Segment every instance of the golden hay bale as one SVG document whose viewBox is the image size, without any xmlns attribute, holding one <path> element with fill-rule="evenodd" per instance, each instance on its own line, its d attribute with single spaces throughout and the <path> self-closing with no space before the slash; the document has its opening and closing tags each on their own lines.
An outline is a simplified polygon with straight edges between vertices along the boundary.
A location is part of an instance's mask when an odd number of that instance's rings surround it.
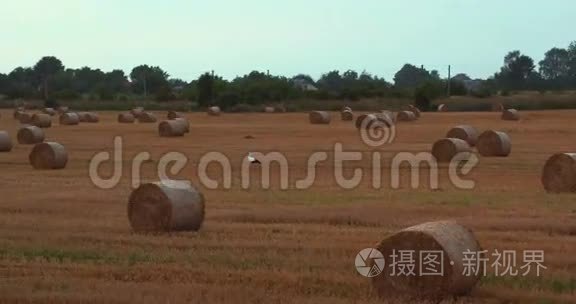
<svg viewBox="0 0 576 304">
<path fill-rule="evenodd" d="M 52 123 L 52 119 L 50 115 L 48 114 L 42 114 L 36 113 L 38 114 L 33 114 L 31 120 L 30 124 L 36 126 L 40 128 L 50 128 Z"/>
<path fill-rule="evenodd" d="M 511 152 L 511 142 L 510 138 L 506 133 L 492 130 L 489 130 L 482 133 L 478 138 L 476 145 L 478 151 L 482 156 L 489 157 L 504 157 L 508 156 Z"/>
<path fill-rule="evenodd" d="M 166 181 L 160 182 L 143 184 L 132 192 L 129 198 L 128 208 L 128 216 L 132 229 L 136 232 L 157 232 L 180 231 L 196 231 L 201 228 L 204 218 L 205 201 L 203 195 L 194 187 L 187 182 L 177 181 Z"/>
<path fill-rule="evenodd" d="M 139 123 L 153 123 L 157 122 L 157 118 L 156 117 L 153 113 L 149 112 L 143 112 L 138 116 L 136 117 Z"/>
<path fill-rule="evenodd" d="M 440 112 L 447 112 L 447 108 L 446 104 L 441 104 L 437 107 L 437 111 Z"/>
<path fill-rule="evenodd" d="M 118 116 L 118 122 L 121 123 L 134 123 L 136 119 L 135 116 L 128 112 L 124 113 L 120 113 Z"/>
<path fill-rule="evenodd" d="M 19 115 L 20 115 L 25 112 L 24 108 L 19 108 L 15 109 L 13 113 L 13 117 L 14 119 L 19 120 Z"/>
<path fill-rule="evenodd" d="M 57 108 L 57 112 L 60 114 L 68 113 L 69 111 L 69 107 L 63 106 L 61 106 Z"/>
<path fill-rule="evenodd" d="M 161 122 L 160 122 L 158 126 L 159 135 L 162 137 L 174 137 L 183 136 L 186 132 L 186 125 L 184 121 L 180 120 L 166 120 Z"/>
<path fill-rule="evenodd" d="M 364 114 L 357 117 L 355 124 L 356 128 L 359 129 L 363 127 L 367 129 L 372 128 L 382 127 L 386 127 L 391 128 L 394 124 L 387 115 L 380 113 L 373 113 L 371 114 Z"/>
<path fill-rule="evenodd" d="M 515 109 L 509 109 L 502 111 L 502 117 L 501 115 L 502 120 L 516 121 L 520 120 L 520 117 L 519 112 Z"/>
<path fill-rule="evenodd" d="M 27 145 L 42 143 L 45 139 L 45 135 L 44 130 L 35 126 L 24 126 L 19 129 L 17 135 L 18 144 Z"/>
<path fill-rule="evenodd" d="M 493 103 L 492 106 L 492 111 L 495 112 L 503 112 L 505 109 L 503 105 L 504 104 L 498 103 Z"/>
<path fill-rule="evenodd" d="M 137 107 L 130 110 L 130 113 L 136 118 L 137 118 L 142 114 L 144 113 L 144 108 L 142 107 Z"/>
<path fill-rule="evenodd" d="M 167 114 L 167 118 L 168 120 L 172 120 L 178 118 L 183 118 L 184 116 L 183 114 L 175 111 L 169 111 Z"/>
<path fill-rule="evenodd" d="M 400 121 L 408 122 L 411 121 L 415 121 L 417 118 L 413 111 L 402 111 L 397 113 L 397 120 Z"/>
<path fill-rule="evenodd" d="M 209 107 L 207 111 L 208 115 L 213 116 L 220 116 L 221 112 L 220 108 L 216 106 L 211 106 L 213 107 Z"/>
<path fill-rule="evenodd" d="M 341 112 L 341 120 L 344 121 L 352 121 L 354 120 L 354 116 L 352 112 L 347 110 Z"/>
<path fill-rule="evenodd" d="M 33 115 L 32 113 L 24 112 L 19 112 L 18 117 L 19 122 L 22 124 L 30 124 L 32 123 L 32 119 Z"/>
<path fill-rule="evenodd" d="M 185 125 L 185 133 L 189 133 L 190 131 L 190 125 L 189 121 L 185 118 L 177 118 L 173 120 L 180 121 Z"/>
<path fill-rule="evenodd" d="M 42 111 L 43 114 L 47 114 L 51 116 L 55 116 L 57 112 L 52 108 L 44 108 Z"/>
<path fill-rule="evenodd" d="M 416 107 L 412 105 L 409 105 L 408 108 L 410 112 L 413 112 L 416 118 L 416 119 L 420 118 L 421 114 L 421 111 Z"/>
<path fill-rule="evenodd" d="M 445 138 L 439 140 L 435 142 L 432 148 L 432 154 L 439 163 L 446 162 L 451 162 L 457 154 L 462 153 L 470 153 L 472 150 L 469 144 L 465 141 L 461 139 L 455 138 Z"/>
<path fill-rule="evenodd" d="M 273 113 L 275 112 L 275 108 L 271 106 L 268 106 L 264 107 L 264 112 L 267 113 Z"/>
<path fill-rule="evenodd" d="M 449 130 L 446 136 L 448 138 L 456 138 L 461 139 L 465 141 L 471 146 L 475 146 L 477 142 L 479 133 L 477 129 L 471 126 L 467 125 L 459 125 Z"/>
<path fill-rule="evenodd" d="M 565 193 L 576 192 L 576 153 L 559 153 L 550 157 L 547 161 L 544 167 L 541 179 L 543 185 L 547 192 L 554 193 Z"/>
<path fill-rule="evenodd" d="M 60 169 L 65 168 L 68 161 L 68 155 L 66 149 L 61 144 L 54 142 L 37 143 L 33 149 L 29 156 L 29 160 L 31 165 L 36 169 L 44 170 L 53 169 Z"/>
<path fill-rule="evenodd" d="M 13 146 L 11 138 L 9 134 L 5 131 L 0 131 L 0 152 L 7 152 L 11 151 Z"/>
<path fill-rule="evenodd" d="M 394 123 L 396 123 L 397 119 L 397 114 L 391 111 L 387 110 L 383 110 L 382 109 L 381 114 L 386 116 L 391 121 Z"/>
<path fill-rule="evenodd" d="M 309 113 L 309 120 L 311 124 L 330 124 L 331 120 L 331 117 L 329 112 L 321 111 L 313 111 Z"/>
<path fill-rule="evenodd" d="M 70 112 L 68 113 L 64 113 L 60 115 L 59 120 L 60 125 L 78 125 L 80 122 L 80 118 L 78 114 L 76 113 Z"/>
<path fill-rule="evenodd" d="M 393 300 L 405 300 L 397 303 L 417 301 L 427 301 L 439 303 L 444 299 L 469 294 L 479 280 L 483 272 L 483 265 L 479 262 L 480 272 L 465 273 L 465 253 L 469 252 L 476 253 L 482 251 L 481 246 L 472 232 L 467 228 L 453 221 L 441 221 L 425 223 L 402 230 L 380 242 L 375 248 L 383 255 L 385 268 L 382 273 L 372 278 L 372 284 L 376 292 L 382 299 Z M 395 274 L 390 267 L 393 263 L 393 256 L 398 261 L 399 252 L 410 252 L 416 261 L 413 265 L 415 276 Z M 424 264 L 428 253 L 435 255 L 439 264 Z M 441 275 L 422 275 L 420 274 L 435 273 Z M 375 266 L 374 260 L 367 265 Z M 395 271 L 399 271 L 398 264 Z"/>
<path fill-rule="evenodd" d="M 81 122 L 92 123 L 97 123 L 99 122 L 99 118 L 98 114 L 91 112 L 79 112 L 81 113 L 77 113 Z"/>
</svg>

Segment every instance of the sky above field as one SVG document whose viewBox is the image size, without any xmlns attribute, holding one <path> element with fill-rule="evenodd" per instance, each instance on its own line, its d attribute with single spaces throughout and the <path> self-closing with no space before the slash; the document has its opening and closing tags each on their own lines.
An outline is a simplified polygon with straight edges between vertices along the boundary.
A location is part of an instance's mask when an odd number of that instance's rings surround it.
<svg viewBox="0 0 576 304">
<path fill-rule="evenodd" d="M 129 73 L 134 66 L 141 64 L 158 65 L 174 77 L 191 80 L 206 71 L 212 70 L 228 79 L 257 70 L 288 76 L 304 73 L 317 77 L 330 70 L 365 70 L 391 81 L 395 72 L 406 62 L 439 70 L 441 75 L 446 76 L 448 64 L 452 64 L 454 73 L 464 72 L 473 77 L 488 77 L 498 70 L 506 52 L 517 49 L 539 61 L 550 47 L 566 47 L 576 36 L 573 31 L 576 26 L 576 0 L 529 1 L 521 0 L 295 0 L 288 1 L 256 0 L 235 1 L 231 0 L 171 0 L 155 1 L 133 0 L 4 0 L 1 5 L 2 23 L 0 30 L 0 73 L 7 73 L 17 66 L 31 66 L 41 57 L 47 55 L 58 56 L 68 68 L 88 66 L 106 71 L 119 68 Z"/>
</svg>

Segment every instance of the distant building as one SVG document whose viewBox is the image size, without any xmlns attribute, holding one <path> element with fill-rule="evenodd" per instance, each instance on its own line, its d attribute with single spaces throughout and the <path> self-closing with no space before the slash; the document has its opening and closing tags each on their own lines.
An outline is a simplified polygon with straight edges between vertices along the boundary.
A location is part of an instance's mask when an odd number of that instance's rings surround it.
<svg viewBox="0 0 576 304">
<path fill-rule="evenodd" d="M 297 78 L 293 80 L 293 82 L 295 87 L 303 91 L 318 91 L 318 88 L 305 79 L 301 78 Z"/>
<path fill-rule="evenodd" d="M 454 81 L 459 82 L 463 84 L 469 93 L 478 92 L 481 90 L 484 82 L 484 80 L 478 79 L 472 79 L 465 74 L 459 74 L 451 78 Z"/>
</svg>

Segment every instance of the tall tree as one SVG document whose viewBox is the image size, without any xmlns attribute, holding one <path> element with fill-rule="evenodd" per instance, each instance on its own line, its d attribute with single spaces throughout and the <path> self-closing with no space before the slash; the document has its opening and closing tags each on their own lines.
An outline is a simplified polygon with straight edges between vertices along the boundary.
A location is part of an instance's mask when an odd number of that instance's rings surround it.
<svg viewBox="0 0 576 304">
<path fill-rule="evenodd" d="M 34 71 L 42 81 L 43 90 L 45 99 L 48 99 L 49 89 L 48 90 L 49 82 L 50 78 L 57 74 L 59 72 L 63 71 L 64 67 L 61 61 L 57 58 L 53 56 L 47 56 L 40 59 L 36 64 L 33 69 Z"/>
<path fill-rule="evenodd" d="M 569 54 L 568 50 L 564 49 L 557 48 L 553 48 L 545 53 L 545 58 L 539 62 L 540 69 L 540 73 L 543 78 L 549 80 L 554 80 L 563 78 L 568 76 L 569 70 Z"/>
<path fill-rule="evenodd" d="M 396 87 L 401 88 L 415 88 L 423 84 L 428 80 L 438 77 L 437 72 L 433 75 L 425 69 L 423 67 L 419 68 L 411 64 L 406 64 L 394 75 L 394 80 Z"/>
<path fill-rule="evenodd" d="M 533 73 L 535 68 L 534 62 L 532 58 L 526 55 L 522 55 L 520 51 L 516 50 L 507 54 L 504 59 L 504 64 L 500 72 L 495 75 L 495 78 L 502 87 L 509 89 L 525 89 L 527 81 Z"/>
<path fill-rule="evenodd" d="M 130 76 L 133 86 L 133 90 L 137 93 L 141 93 L 146 96 L 150 93 L 155 94 L 165 89 L 165 87 L 169 86 L 168 81 L 169 75 L 158 66 L 141 65 L 136 67 L 131 71 Z"/>
</svg>

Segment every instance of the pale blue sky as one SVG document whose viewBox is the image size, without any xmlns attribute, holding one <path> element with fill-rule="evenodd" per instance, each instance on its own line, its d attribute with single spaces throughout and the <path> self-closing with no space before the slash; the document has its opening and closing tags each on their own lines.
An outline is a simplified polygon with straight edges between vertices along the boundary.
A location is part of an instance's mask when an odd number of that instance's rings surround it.
<svg viewBox="0 0 576 304">
<path fill-rule="evenodd" d="M 340 0 L 295 0 L 285 1 L 263 0 L 165 0 L 159 1 L 123 0 L 1 0 L 2 24 L 0 28 L 0 72 L 6 73 L 18 66 L 31 66 L 43 55 L 55 55 L 68 67 L 77 68 L 85 65 L 107 71 L 118 68 L 128 71 L 138 64 L 159 65 L 172 76 L 190 80 L 210 69 L 227 78 L 245 74 L 254 69 L 289 76 L 302 72 L 316 77 L 330 70 L 365 70 L 391 81 L 395 72 L 406 62 L 439 70 L 444 77 L 447 64 L 452 64 L 455 73 L 464 72 L 473 77 L 488 77 L 500 68 L 506 52 L 518 49 L 539 61 L 546 50 L 554 46 L 565 47 L 576 38 L 576 0 Z"/>
</svg>

